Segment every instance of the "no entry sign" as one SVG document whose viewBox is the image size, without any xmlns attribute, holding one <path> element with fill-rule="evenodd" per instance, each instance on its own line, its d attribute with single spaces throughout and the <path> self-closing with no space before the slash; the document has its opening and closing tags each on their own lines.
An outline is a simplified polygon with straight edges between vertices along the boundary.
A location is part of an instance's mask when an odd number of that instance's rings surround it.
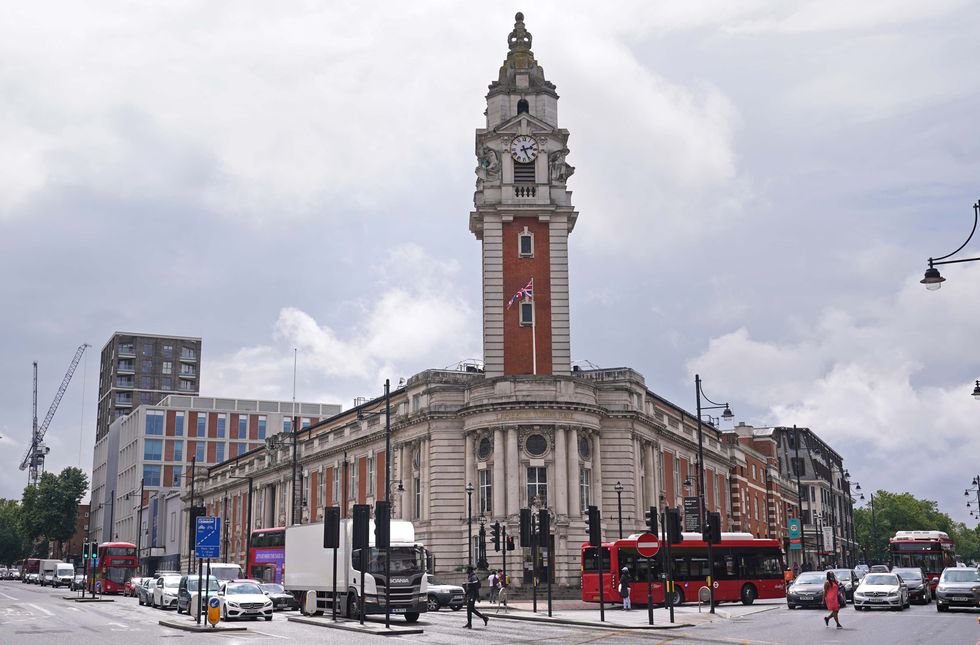
<svg viewBox="0 0 980 645">
<path fill-rule="evenodd" d="M 648 533 L 644 533 L 637 539 L 636 548 L 639 555 L 649 558 L 653 557 L 658 553 L 660 544 L 658 538 L 652 534 Z"/>
</svg>

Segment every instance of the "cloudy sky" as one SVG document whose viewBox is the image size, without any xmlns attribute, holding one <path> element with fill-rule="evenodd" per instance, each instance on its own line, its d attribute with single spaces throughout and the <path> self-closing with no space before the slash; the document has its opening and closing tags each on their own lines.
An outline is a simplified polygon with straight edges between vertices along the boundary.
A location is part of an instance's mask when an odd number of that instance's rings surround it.
<svg viewBox="0 0 980 645">
<path fill-rule="evenodd" d="M 39 414 L 43 417 L 77 345 L 92 344 L 48 432 L 49 468 L 92 464 L 99 349 L 115 330 L 202 336 L 204 395 L 290 398 L 293 347 L 299 348 L 298 399 L 351 404 L 353 397 L 380 395 L 384 381 L 480 357 L 480 247 L 466 227 L 475 176 L 474 129 L 482 126 L 487 84 L 498 74 L 515 10 L 524 10 L 535 54 L 560 93 L 560 125 L 569 129 L 577 226 L 571 237 L 572 359 L 603 367 L 632 366 L 664 397 L 693 410 L 693 374 L 700 371 L 709 397 L 731 401 L 739 422 L 809 425 L 838 450 L 862 488 L 900 490 L 939 500 L 944 511 L 967 521 L 963 489 L 978 471 L 980 404 L 968 395 L 980 371 L 980 263 L 946 267 L 947 285 L 933 294 L 918 284 L 928 256 L 946 254 L 967 238 L 979 194 L 980 8 L 963 0 L 685 2 L 619 4 L 538 2 L 523 7 L 450 2 L 376 3 L 167 2 L 5 3 L 0 16 L 0 496 L 19 497 L 27 476 L 16 468 L 26 450 L 31 426 L 31 361 L 40 362 Z M 980 255 L 980 238 L 962 253 Z"/>
</svg>

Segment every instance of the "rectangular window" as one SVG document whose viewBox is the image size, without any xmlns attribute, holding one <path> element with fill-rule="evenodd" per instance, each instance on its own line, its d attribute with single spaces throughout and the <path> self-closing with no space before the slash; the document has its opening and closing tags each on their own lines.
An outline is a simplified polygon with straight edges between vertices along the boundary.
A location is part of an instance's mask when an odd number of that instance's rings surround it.
<svg viewBox="0 0 980 645">
<path fill-rule="evenodd" d="M 145 359 L 140 361 L 141 367 L 141 372 L 152 372 L 153 368 L 152 360 Z"/>
<path fill-rule="evenodd" d="M 529 257 L 533 256 L 533 236 L 529 233 L 525 231 L 519 235 L 519 255 L 522 257 Z"/>
<path fill-rule="evenodd" d="M 258 438 L 263 440 L 266 438 L 267 416 L 258 416 Z"/>
<path fill-rule="evenodd" d="M 240 415 L 238 419 L 238 439 L 248 439 L 248 417 L 244 415 Z"/>
<path fill-rule="evenodd" d="M 680 460 L 679 456 L 674 459 L 672 471 L 673 477 L 673 484 L 674 496 L 677 497 L 681 496 L 680 475 Z"/>
<path fill-rule="evenodd" d="M 154 352 L 154 343 L 151 341 L 145 341 L 142 345 L 142 356 L 153 356 Z"/>
<path fill-rule="evenodd" d="M 196 376 L 196 367 L 191 364 L 180 364 L 180 375 L 185 376 Z"/>
<path fill-rule="evenodd" d="M 144 442 L 144 460 L 151 461 L 162 461 L 163 441 L 159 439 L 146 439 Z"/>
<path fill-rule="evenodd" d="M 349 498 L 353 500 L 357 499 L 358 479 L 358 466 L 356 458 L 353 463 L 349 468 L 350 475 Z"/>
<path fill-rule="evenodd" d="M 372 455 L 368 457 L 367 464 L 368 481 L 367 482 L 367 495 L 374 495 L 374 483 L 376 479 L 375 466 L 375 457 Z"/>
<path fill-rule="evenodd" d="M 492 471 L 488 469 L 479 470 L 479 509 L 481 514 L 492 515 Z"/>
<path fill-rule="evenodd" d="M 757 497 L 753 496 L 752 500 L 753 502 L 753 511 L 754 519 L 758 521 L 760 519 L 759 514 L 759 506 Z"/>
<path fill-rule="evenodd" d="M 148 410 L 146 414 L 146 422 L 145 435 L 163 435 L 164 429 L 164 412 L 160 410 Z"/>
<path fill-rule="evenodd" d="M 205 437 L 207 433 L 207 417 L 206 413 L 199 413 L 197 417 L 197 437 Z"/>
<path fill-rule="evenodd" d="M 757 476 L 756 464 L 752 464 L 751 467 L 751 478 L 752 480 L 756 480 Z"/>
<path fill-rule="evenodd" d="M 222 463 L 225 459 L 225 442 L 218 442 L 216 445 L 215 459 L 215 463 Z"/>
<path fill-rule="evenodd" d="M 134 360 L 119 360 L 117 370 L 121 372 L 130 372 L 134 371 L 135 365 Z"/>
<path fill-rule="evenodd" d="M 580 471 L 580 482 L 579 480 L 581 505 L 583 513 L 587 510 L 587 508 L 591 503 L 591 469 L 585 468 L 581 468 Z"/>
<path fill-rule="evenodd" d="M 119 349 L 119 353 L 122 354 L 130 355 L 134 354 L 134 345 L 131 343 L 123 343 L 125 344 L 120 344 Z"/>
<path fill-rule="evenodd" d="M 534 321 L 533 317 L 534 315 L 533 302 L 520 302 L 520 325 L 532 325 Z"/>
<path fill-rule="evenodd" d="M 173 372 L 173 363 L 170 361 L 163 361 L 161 369 L 162 374 L 167 375 L 171 375 Z"/>
<path fill-rule="evenodd" d="M 422 491 L 419 477 L 414 477 L 415 501 L 415 518 L 421 518 L 422 514 Z"/>
<path fill-rule="evenodd" d="M 152 389 L 152 377 L 143 375 L 145 376 L 140 376 L 140 389 Z M 130 386 L 133 384 L 130 380 Z"/>
<path fill-rule="evenodd" d="M 721 509 L 721 500 L 719 492 L 719 484 L 720 476 L 713 476 L 713 482 L 715 505 L 716 509 Z"/>
<path fill-rule="evenodd" d="M 161 352 L 163 357 L 168 358 L 173 356 L 173 344 L 163 344 Z"/>
<path fill-rule="evenodd" d="M 173 469 L 173 480 L 171 485 L 175 487 L 182 487 L 182 476 L 183 470 L 182 466 L 174 466 Z"/>
<path fill-rule="evenodd" d="M 291 432 L 292 428 L 292 420 L 287 417 L 283 418 L 282 429 L 283 433 L 287 433 Z"/>
<path fill-rule="evenodd" d="M 196 350 L 192 348 L 183 347 L 181 350 L 180 358 L 187 360 L 196 360 L 197 356 Z"/>
<path fill-rule="evenodd" d="M 421 407 L 421 395 L 415 393 L 412 397 L 412 413 L 414 414 L 419 412 Z"/>
<path fill-rule="evenodd" d="M 160 389 L 165 390 L 172 390 L 172 379 L 169 377 L 161 377 L 160 382 Z"/>
<path fill-rule="evenodd" d="M 183 461 L 183 449 L 184 441 L 175 441 L 174 448 L 173 461 Z"/>
<path fill-rule="evenodd" d="M 220 412 L 217 416 L 217 438 L 225 438 L 226 414 Z"/>
<path fill-rule="evenodd" d="M 527 503 L 531 504 L 536 496 L 540 506 L 547 507 L 548 503 L 547 496 L 547 471 L 545 467 L 527 467 Z"/>
<path fill-rule="evenodd" d="M 195 387 L 193 381 L 182 380 L 178 380 L 178 388 L 180 391 L 189 392 L 194 391 Z"/>
<path fill-rule="evenodd" d="M 332 502 L 335 505 L 339 504 L 340 490 L 340 481 L 341 469 L 336 465 L 333 470 Z"/>
<path fill-rule="evenodd" d="M 183 436 L 184 432 L 184 412 L 176 412 L 175 417 L 175 436 Z"/>
<path fill-rule="evenodd" d="M 200 441 L 196 445 L 196 450 L 195 457 L 197 462 L 204 462 L 206 457 L 206 442 Z"/>
<path fill-rule="evenodd" d="M 143 481 L 145 486 L 153 486 L 157 487 L 161 485 L 161 465 L 143 465 Z"/>
<path fill-rule="evenodd" d="M 311 423 L 311 419 L 307 417 L 302 417 L 300 421 L 301 423 L 301 429 L 305 429 L 310 427 Z"/>
<path fill-rule="evenodd" d="M 154 395 L 149 392 L 140 392 L 139 399 L 141 404 L 154 404 L 159 401 L 154 401 Z"/>
</svg>

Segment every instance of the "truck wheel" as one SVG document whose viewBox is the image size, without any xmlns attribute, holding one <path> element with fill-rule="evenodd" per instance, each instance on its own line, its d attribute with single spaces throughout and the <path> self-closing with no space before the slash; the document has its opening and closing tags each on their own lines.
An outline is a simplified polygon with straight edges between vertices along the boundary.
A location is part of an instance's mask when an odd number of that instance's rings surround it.
<svg viewBox="0 0 980 645">
<path fill-rule="evenodd" d="M 427 601 L 427 611 L 432 612 L 437 612 L 440 607 L 439 603 L 435 596 L 429 595 Z"/>
<path fill-rule="evenodd" d="M 358 609 L 359 609 L 357 597 L 354 593 L 349 593 L 347 597 L 346 617 L 352 620 L 359 620 L 359 614 Z"/>
<path fill-rule="evenodd" d="M 409 612 L 405 614 L 405 619 L 406 623 L 412 624 L 416 623 L 419 619 L 420 615 L 418 612 Z"/>
</svg>

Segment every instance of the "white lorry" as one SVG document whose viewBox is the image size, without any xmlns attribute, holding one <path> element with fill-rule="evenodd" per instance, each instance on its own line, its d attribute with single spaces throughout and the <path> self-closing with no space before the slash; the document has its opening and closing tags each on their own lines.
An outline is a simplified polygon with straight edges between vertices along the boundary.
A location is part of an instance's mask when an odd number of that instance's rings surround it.
<svg viewBox="0 0 980 645">
<path fill-rule="evenodd" d="M 237 564 L 225 563 L 210 563 L 210 572 L 219 582 L 243 578 L 243 574 L 241 566 Z M 205 564 L 205 569 L 208 567 Z"/>
<path fill-rule="evenodd" d="M 323 548 L 323 523 L 286 527 L 285 539 L 284 588 L 299 601 L 302 612 L 309 615 L 331 612 L 335 602 L 338 615 L 359 619 L 361 585 L 360 572 L 361 553 L 352 549 L 352 520 L 346 519 L 340 522 L 340 546 L 337 550 L 337 596 L 333 595 L 333 549 Z M 424 548 L 415 542 L 415 532 L 411 521 L 391 520 L 390 528 L 391 578 L 390 597 L 392 614 L 403 615 L 407 623 L 415 623 L 427 608 L 426 556 Z M 374 523 L 372 519 L 369 529 L 369 548 L 366 556 L 367 566 L 363 582 L 365 614 L 385 614 L 385 551 L 374 548 Z"/>
<path fill-rule="evenodd" d="M 39 576 L 39 583 L 41 586 L 52 585 L 56 585 L 56 577 L 57 565 L 62 563 L 61 561 L 54 559 L 41 559 L 39 563 L 39 568 L 38 572 Z"/>
</svg>

